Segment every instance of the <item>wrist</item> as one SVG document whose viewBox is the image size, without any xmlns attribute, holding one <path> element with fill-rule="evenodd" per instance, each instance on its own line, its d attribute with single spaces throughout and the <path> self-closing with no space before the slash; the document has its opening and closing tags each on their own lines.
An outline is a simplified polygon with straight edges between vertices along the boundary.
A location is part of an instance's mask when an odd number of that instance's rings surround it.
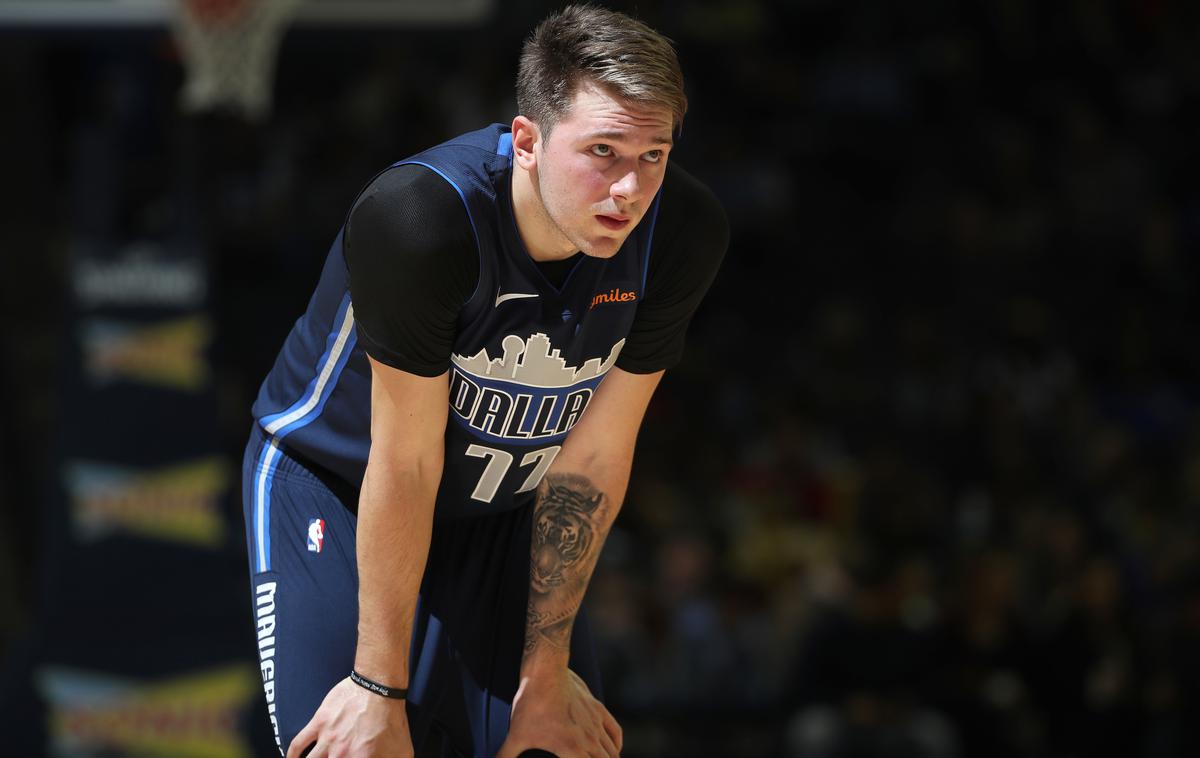
<svg viewBox="0 0 1200 758">
<path fill-rule="evenodd" d="M 352 671 L 364 678 L 386 686 L 392 689 L 407 689 L 409 685 L 407 659 L 401 659 L 390 654 L 390 652 L 372 648 L 360 644 L 353 663 Z"/>
<path fill-rule="evenodd" d="M 521 678 L 540 678 L 552 676 L 564 676 L 568 670 L 569 660 L 569 650 L 550 650 L 542 649 L 534 652 L 526 653 L 522 660 L 520 671 Z"/>
<path fill-rule="evenodd" d="M 350 680 L 358 686 L 384 698 L 391 700 L 407 700 L 407 688 L 394 687 L 363 676 L 357 671 L 352 669 L 349 675 Z"/>
</svg>

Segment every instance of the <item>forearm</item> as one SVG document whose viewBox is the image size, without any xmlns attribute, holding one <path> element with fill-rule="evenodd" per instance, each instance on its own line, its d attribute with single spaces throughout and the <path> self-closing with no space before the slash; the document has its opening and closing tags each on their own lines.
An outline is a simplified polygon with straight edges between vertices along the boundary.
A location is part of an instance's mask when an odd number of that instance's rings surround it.
<svg viewBox="0 0 1200 758">
<path fill-rule="evenodd" d="M 403 688 L 408 686 L 408 657 L 417 598 L 429 551 L 434 503 L 441 470 L 440 456 L 436 463 L 406 466 L 373 461 L 368 465 L 360 496 L 357 535 L 357 555 L 359 578 L 358 641 L 354 668 L 362 674 L 390 686 Z"/>
<path fill-rule="evenodd" d="M 573 625 L 606 538 L 619 510 L 627 486 L 631 460 L 631 455 L 604 462 L 592 458 L 572 463 L 570 456 L 552 467 L 539 486 L 534 508 L 530 563 L 530 585 L 522 676 L 533 674 L 542 668 L 565 669 L 569 658 L 570 639 Z"/>
</svg>

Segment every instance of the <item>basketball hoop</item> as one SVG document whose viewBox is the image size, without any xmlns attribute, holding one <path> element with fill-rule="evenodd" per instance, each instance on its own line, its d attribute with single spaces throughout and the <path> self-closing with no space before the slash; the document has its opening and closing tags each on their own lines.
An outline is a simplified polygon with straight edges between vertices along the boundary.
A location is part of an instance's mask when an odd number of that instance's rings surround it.
<svg viewBox="0 0 1200 758">
<path fill-rule="evenodd" d="M 192 113 L 223 109 L 232 111 L 251 121 L 262 121 L 269 111 L 278 48 L 286 23 L 301 0 L 177 0 L 173 26 L 176 39 L 182 51 L 187 76 L 181 95 L 180 105 L 185 112 Z"/>
</svg>

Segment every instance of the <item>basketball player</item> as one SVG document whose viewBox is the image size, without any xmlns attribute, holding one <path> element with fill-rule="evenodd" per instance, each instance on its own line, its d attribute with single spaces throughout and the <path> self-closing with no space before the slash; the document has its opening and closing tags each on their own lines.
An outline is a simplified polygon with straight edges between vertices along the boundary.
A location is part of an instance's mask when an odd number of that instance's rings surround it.
<svg viewBox="0 0 1200 758">
<path fill-rule="evenodd" d="M 625 495 L 638 427 L 663 370 L 679 361 L 688 324 L 717 270 L 729 239 L 726 218 L 711 192 L 668 159 L 686 109 L 682 75 L 668 40 L 619 12 L 573 6 L 545 20 L 526 41 L 519 64 L 518 114 L 509 126 L 492 125 L 403 160 L 376 176 L 358 197 L 333 245 L 308 310 L 295 325 L 257 398 L 244 469 L 245 510 L 259 653 L 267 706 L 281 752 L 295 756 L 515 755 L 537 747 L 561 756 L 616 756 L 622 748 L 622 730 L 605 708 L 582 600 L 602 545 Z"/>
</svg>

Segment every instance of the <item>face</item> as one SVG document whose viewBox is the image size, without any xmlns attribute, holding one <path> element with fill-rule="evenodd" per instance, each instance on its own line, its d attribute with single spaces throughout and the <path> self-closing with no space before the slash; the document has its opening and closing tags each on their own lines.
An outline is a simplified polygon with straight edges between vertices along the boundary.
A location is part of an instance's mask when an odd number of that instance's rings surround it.
<svg viewBox="0 0 1200 758">
<path fill-rule="evenodd" d="M 671 143 L 673 120 L 671 110 L 620 101 L 592 83 L 581 84 L 566 115 L 554 125 L 549 137 L 533 128 L 537 136 L 525 158 L 540 209 L 543 242 L 553 248 L 556 254 L 569 254 L 579 250 L 594 257 L 607 258 L 615 254 L 645 213 L 662 184 Z"/>
</svg>

